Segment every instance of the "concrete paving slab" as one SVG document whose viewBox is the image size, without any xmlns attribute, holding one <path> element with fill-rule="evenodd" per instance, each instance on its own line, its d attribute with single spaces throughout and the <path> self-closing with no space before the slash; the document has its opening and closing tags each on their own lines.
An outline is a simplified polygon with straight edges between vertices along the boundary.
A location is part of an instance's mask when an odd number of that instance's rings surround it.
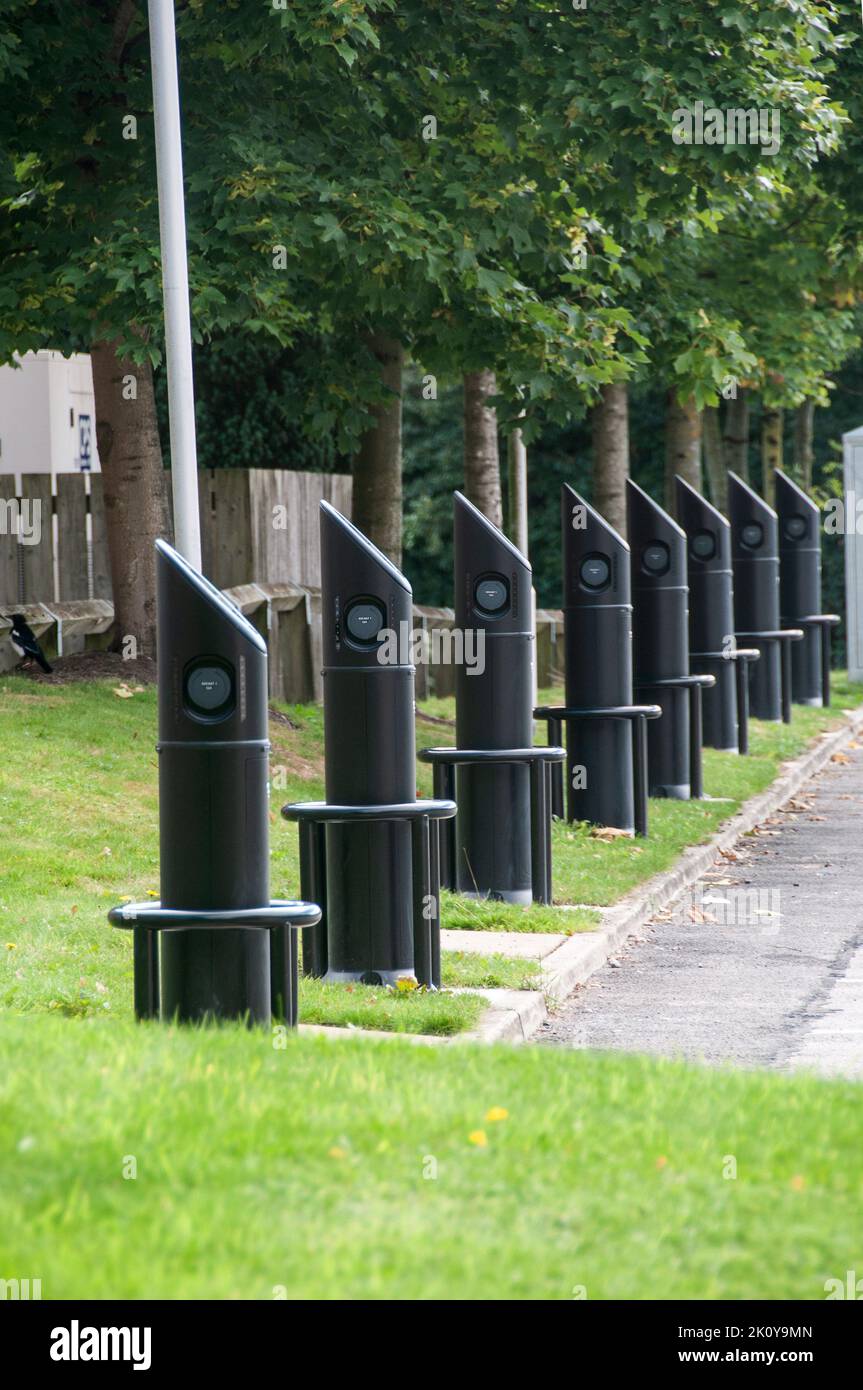
<svg viewBox="0 0 863 1390">
<path fill-rule="evenodd" d="M 565 934 L 505 932 L 441 929 L 441 950 L 450 950 L 482 955 L 502 954 L 513 959 L 541 960 L 569 939 Z"/>
</svg>

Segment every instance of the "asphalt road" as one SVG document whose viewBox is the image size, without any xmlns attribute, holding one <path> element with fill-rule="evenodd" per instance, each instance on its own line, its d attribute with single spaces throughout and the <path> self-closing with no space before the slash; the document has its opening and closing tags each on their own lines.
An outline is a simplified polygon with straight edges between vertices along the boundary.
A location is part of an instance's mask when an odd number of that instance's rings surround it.
<svg viewBox="0 0 863 1390">
<path fill-rule="evenodd" d="M 730 857 L 718 857 L 712 870 L 667 912 L 652 920 L 617 956 L 580 989 L 538 1036 L 539 1043 L 674 1056 L 715 1064 L 790 1069 L 805 1067 L 832 1074 L 863 1077 L 863 747 L 852 745 L 809 783 L 790 804 L 753 834 L 739 839 Z"/>
</svg>

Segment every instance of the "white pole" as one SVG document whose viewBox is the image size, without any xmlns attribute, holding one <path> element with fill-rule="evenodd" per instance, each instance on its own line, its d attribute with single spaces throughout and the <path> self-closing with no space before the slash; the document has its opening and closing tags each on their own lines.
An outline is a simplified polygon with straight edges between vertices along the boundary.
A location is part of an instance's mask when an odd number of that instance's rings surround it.
<svg viewBox="0 0 863 1390">
<path fill-rule="evenodd" d="M 196 570 L 201 570 L 201 546 L 198 490 L 191 333 L 175 24 L 173 0 L 148 0 L 161 246 L 175 538 L 177 549 Z"/>
<path fill-rule="evenodd" d="M 509 469 L 509 486 L 510 538 L 523 555 L 528 559 L 527 498 L 527 453 L 520 427 L 510 433 L 508 441 Z"/>
<path fill-rule="evenodd" d="M 528 559 L 527 457 L 527 453 L 521 429 L 516 427 L 509 435 L 508 444 L 510 538 L 523 555 Z M 533 700 L 535 706 L 538 702 L 538 664 L 535 639 L 533 675 Z M 531 587 L 531 626 L 536 640 L 536 625 L 537 599 L 535 587 Z"/>
</svg>

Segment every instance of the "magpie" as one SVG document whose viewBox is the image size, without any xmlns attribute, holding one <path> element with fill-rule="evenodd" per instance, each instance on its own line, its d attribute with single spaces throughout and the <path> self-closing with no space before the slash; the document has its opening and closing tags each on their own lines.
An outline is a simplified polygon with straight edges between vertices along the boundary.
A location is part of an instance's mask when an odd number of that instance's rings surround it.
<svg viewBox="0 0 863 1390">
<path fill-rule="evenodd" d="M 10 638 L 14 650 L 18 656 L 25 660 L 31 659 L 35 660 L 45 674 L 51 673 L 53 669 L 46 659 L 37 639 L 22 614 L 13 614 L 11 619 L 12 623 Z"/>
</svg>

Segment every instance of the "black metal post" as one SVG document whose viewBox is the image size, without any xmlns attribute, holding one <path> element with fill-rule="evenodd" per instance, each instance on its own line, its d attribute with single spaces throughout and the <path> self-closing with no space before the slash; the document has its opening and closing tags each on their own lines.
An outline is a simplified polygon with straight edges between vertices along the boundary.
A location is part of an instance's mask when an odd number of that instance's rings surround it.
<svg viewBox="0 0 863 1390">
<path fill-rule="evenodd" d="M 691 670 L 715 675 L 716 685 L 703 691 L 703 740 L 706 745 L 729 752 L 738 752 L 737 704 L 735 675 L 730 655 L 733 650 L 735 633 L 730 528 L 728 521 L 680 476 L 675 478 L 677 519 L 686 533 L 689 598 L 689 634 Z"/>
<path fill-rule="evenodd" d="M 790 641 L 780 641 L 782 674 L 781 685 L 781 707 L 782 721 L 787 724 L 791 724 L 792 714 L 792 645 Z"/>
<path fill-rule="evenodd" d="M 803 490 L 780 470 L 775 471 L 775 495 L 778 524 L 780 572 L 780 625 L 784 628 L 803 627 L 805 635 L 787 654 L 791 667 L 791 698 L 796 703 L 819 707 L 823 702 L 822 677 L 822 643 L 815 628 L 800 621 L 821 612 L 821 549 L 819 509 Z"/>
<path fill-rule="evenodd" d="M 433 905 L 431 900 L 430 875 L 430 827 L 428 817 L 423 816 L 415 819 L 411 824 L 413 867 L 413 917 L 414 971 L 418 984 L 430 988 L 433 979 L 431 918 Z"/>
<path fill-rule="evenodd" d="M 747 663 L 751 712 L 754 717 L 776 722 L 782 718 L 782 692 L 780 643 L 776 640 L 757 637 L 759 632 L 774 632 L 780 629 L 779 588 L 778 523 L 776 512 L 747 484 L 729 470 L 729 513 L 732 531 L 732 558 L 734 577 L 734 607 L 736 632 L 752 634 L 751 645 L 761 651 L 760 659 L 751 665 Z"/>
<path fill-rule="evenodd" d="M 405 577 L 346 519 L 326 502 L 321 502 L 322 618 L 326 796 L 330 804 L 349 806 L 415 802 L 414 672 L 409 644 L 412 621 L 412 591 Z M 404 819 L 326 823 L 327 980 L 390 983 L 413 974 L 413 908 L 411 831 Z"/>
<path fill-rule="evenodd" d="M 703 721 L 702 716 L 702 688 L 700 684 L 690 686 L 690 793 L 692 799 L 701 799 L 703 795 L 702 734 Z"/>
<path fill-rule="evenodd" d="M 748 728 L 749 704 L 749 675 L 746 661 L 738 659 L 734 662 L 735 667 L 737 694 L 738 716 L 738 750 L 741 755 L 749 755 L 749 732 Z"/>
<path fill-rule="evenodd" d="M 137 1019 L 144 1020 L 159 1017 L 160 1006 L 159 993 L 159 952 L 158 933 L 145 927 L 135 927 L 133 932 L 134 1010 Z"/>
<path fill-rule="evenodd" d="M 271 1009 L 273 1018 L 295 1028 L 298 1021 L 298 933 L 288 924 L 273 928 L 270 937 L 271 965 Z"/>
<path fill-rule="evenodd" d="M 544 904 L 551 903 L 551 869 L 548 839 L 548 827 L 550 822 L 549 783 L 543 762 L 536 761 L 530 765 L 530 816 L 532 863 L 532 900 Z"/>
<path fill-rule="evenodd" d="M 552 764 L 550 773 L 551 777 L 551 802 L 552 816 L 563 820 L 564 812 L 563 764 Z M 546 720 L 548 744 L 554 746 L 561 746 L 563 733 L 563 720 L 552 716 Z"/>
<path fill-rule="evenodd" d="M 561 489 L 566 707 L 571 710 L 625 707 L 632 704 L 633 693 L 629 547 L 624 539 L 568 484 Z M 629 718 L 612 716 L 591 718 L 566 717 L 566 803 L 568 821 L 580 820 L 630 830 L 634 829 L 633 736 Z M 553 734 L 549 725 L 549 743 L 560 743 L 560 733 Z"/>
<path fill-rule="evenodd" d="M 530 565 L 504 534 L 459 492 L 454 499 L 455 630 L 476 633 L 477 656 L 482 649 L 485 659 L 470 666 L 463 660 L 456 665 L 456 728 L 458 748 L 520 748 L 532 744 L 533 666 L 535 645 L 532 622 Z M 456 770 L 455 879 L 457 891 L 472 896 L 491 897 L 526 906 L 532 901 L 529 774 L 525 764 L 510 763 L 494 765 L 460 765 Z"/>
<path fill-rule="evenodd" d="M 166 909 L 223 910 L 259 907 L 269 903 L 268 696 L 266 647 L 260 635 L 226 599 L 170 546 L 157 541 L 161 905 Z M 161 1013 L 166 1019 L 246 1018 L 251 1022 L 269 1023 L 271 1007 L 269 930 L 261 926 L 207 930 L 181 929 L 163 933 L 161 944 Z"/>
<path fill-rule="evenodd" d="M 673 519 L 630 479 L 627 483 L 627 494 L 633 602 L 633 650 L 635 699 L 655 698 L 662 709 L 662 718 L 651 723 L 648 733 L 649 795 L 687 800 L 690 796 L 690 697 L 686 687 L 674 683 L 689 676 L 688 609 L 686 535 Z"/>
<path fill-rule="evenodd" d="M 822 705 L 825 708 L 829 708 L 831 703 L 831 651 L 832 637 L 831 626 L 827 624 L 822 624 L 820 636 L 821 644 Z"/>
<path fill-rule="evenodd" d="M 325 856 L 325 833 L 323 824 L 304 820 L 299 826 L 299 846 L 301 893 L 306 900 L 318 903 L 322 910 L 321 919 L 315 926 L 302 930 L 302 967 L 304 975 L 323 978 L 327 971 L 326 875 Z"/>
<path fill-rule="evenodd" d="M 454 820 L 439 822 L 438 850 L 440 886 L 455 892 L 455 855 Z M 433 786 L 435 798 L 439 800 L 455 800 L 455 770 L 452 764 L 436 762 L 433 766 Z"/>
<path fill-rule="evenodd" d="M 432 897 L 432 913 L 430 922 L 431 944 L 431 986 L 436 989 L 441 989 L 441 950 L 440 933 L 441 915 L 440 892 L 441 887 L 440 870 L 441 835 L 448 822 L 435 820 L 430 824 L 429 845 L 429 884 Z"/>
<path fill-rule="evenodd" d="M 634 721 L 633 735 L 634 739 L 634 827 L 636 836 L 646 837 L 648 833 L 648 748 L 647 719 L 643 716 L 637 716 Z"/>
</svg>

